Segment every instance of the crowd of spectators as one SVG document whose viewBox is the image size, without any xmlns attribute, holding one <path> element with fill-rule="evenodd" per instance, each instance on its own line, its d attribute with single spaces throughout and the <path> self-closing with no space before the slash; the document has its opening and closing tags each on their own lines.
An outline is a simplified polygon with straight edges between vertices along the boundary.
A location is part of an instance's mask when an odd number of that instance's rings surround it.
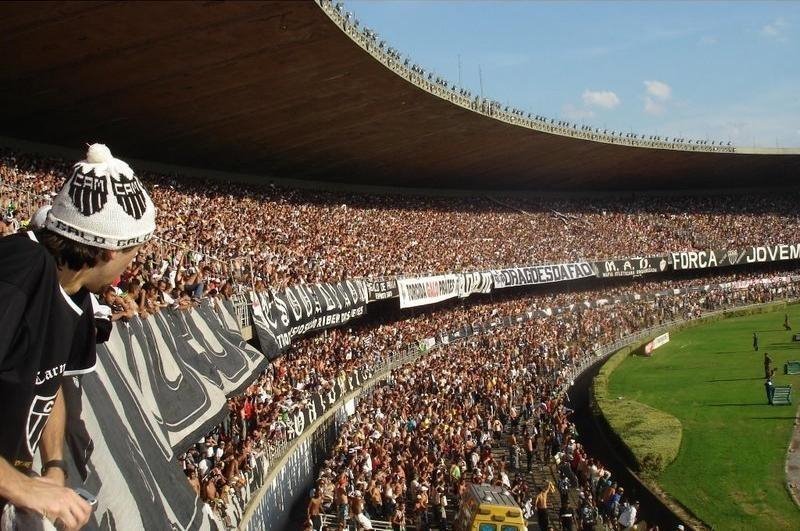
<svg viewBox="0 0 800 531">
<path fill-rule="evenodd" d="M 670 251 L 794 243 L 800 227 L 796 193 L 660 198 L 644 197 L 571 199 L 405 196 L 401 204 L 394 196 L 289 189 L 273 185 L 236 184 L 146 173 L 142 176 L 159 211 L 159 231 L 115 284 L 101 294 L 102 301 L 112 309 L 112 320 L 143 318 L 167 308 L 190 309 L 203 297 L 232 297 L 239 289 L 276 290 L 294 283 L 499 268 L 509 266 L 664 254 Z M 230 416 L 207 438 L 183 456 L 185 470 L 199 496 L 230 522 L 240 517 L 251 486 L 247 474 L 295 436 L 291 418 L 313 396 L 356 369 L 376 366 L 420 340 L 470 324 L 515 315 L 532 308 L 550 308 L 627 292 L 647 293 L 687 286 L 762 278 L 776 273 L 762 270 L 745 273 L 734 270 L 697 279 L 684 276 L 611 280 L 504 290 L 428 308 L 405 310 L 382 308 L 381 314 L 298 341 L 241 395 L 229 399 Z M 551 425 L 559 412 L 558 393 L 576 367 L 602 345 L 651 325 L 698 316 L 699 312 L 795 294 L 796 287 L 756 284 L 659 298 L 651 302 L 624 303 L 541 318 L 453 348 L 462 354 L 479 343 L 487 365 L 476 372 L 484 377 L 463 385 L 480 385 L 525 370 L 538 400 L 549 403 L 548 417 L 525 417 L 527 429 L 556 436 Z M 48 204 L 72 168 L 67 162 L 0 151 L 0 227 L 3 235 L 25 228 L 39 207 Z M 426 469 L 412 471 L 438 490 L 439 452 Z M 451 358 L 436 356 L 423 358 L 419 371 L 431 370 L 425 363 L 441 363 L 442 374 L 459 369 Z M 421 511 L 413 498 L 402 514 L 411 521 L 435 516 L 435 510 Z M 421 451 L 415 430 L 401 432 L 402 450 Z M 395 375 L 403 386 L 414 386 L 422 380 L 408 377 L 416 364 Z M 340 482 L 349 458 L 331 466 L 331 479 Z M 396 414 L 406 419 L 422 413 L 410 402 Z M 462 408 L 448 413 L 436 406 L 435 415 L 473 415 Z M 393 512 L 373 507 L 372 515 L 393 519 Z M 347 495 L 359 490 L 351 469 Z M 361 409 L 356 421 L 376 423 Z M 390 449 L 375 446 L 385 464 Z M 376 393 L 378 398 L 392 392 L 387 386 Z M 440 485 L 453 497 L 453 483 Z M 497 363 L 493 377 L 484 372 Z M 522 405 L 503 403 L 498 409 Z M 355 427 L 347 436 L 357 437 Z"/>
<path fill-rule="evenodd" d="M 559 400 L 558 392 L 566 386 L 577 368 L 602 346 L 642 329 L 680 319 L 689 319 L 715 309 L 796 296 L 798 289 L 783 272 L 762 271 L 697 278 L 659 280 L 636 283 L 628 279 L 620 279 L 576 292 L 544 293 L 533 296 L 517 293 L 491 295 L 475 303 L 453 302 L 426 312 L 418 310 L 385 313 L 354 324 L 349 328 L 334 329 L 302 339 L 291 346 L 285 355 L 274 362 L 242 395 L 229 399 L 230 415 L 207 439 L 218 458 L 209 458 L 202 448 L 193 448 L 184 456 L 186 469 L 202 497 L 233 522 L 244 499 L 231 503 L 221 495 L 228 480 L 223 470 L 227 465 L 225 459 L 238 461 L 237 473 L 242 474 L 257 457 L 270 456 L 295 437 L 293 417 L 309 404 L 314 393 L 323 392 L 356 369 L 384 364 L 389 356 L 406 351 L 422 339 L 469 324 L 516 315 L 530 308 L 551 308 L 635 291 L 642 294 L 709 284 L 737 283 L 726 288 L 662 296 L 651 302 L 632 302 L 566 313 L 536 320 L 474 340 L 481 344 L 505 345 L 508 341 L 517 342 L 517 357 L 505 360 L 514 370 L 507 371 L 491 359 L 483 358 L 484 347 L 466 357 L 494 378 L 520 378 L 524 367 L 535 367 L 536 383 L 525 387 L 534 391 L 538 400 Z M 434 372 L 422 362 L 404 369 L 418 375 L 443 374 L 438 366 Z M 355 480 L 348 483 L 348 494 L 363 492 Z M 412 521 L 419 515 L 410 504 L 403 514 Z M 393 516 L 382 509 L 369 515 L 388 520 Z M 453 356 L 439 356 L 432 359 L 444 364 Z M 211 498 L 205 489 L 209 481 L 215 484 Z M 748 283 L 757 279 L 770 279 L 770 284 Z M 458 353 L 471 346 L 467 344 L 454 347 Z M 430 506 L 427 518 L 434 518 L 435 508 Z M 339 475 L 331 472 L 328 478 L 339 482 Z M 497 347 L 497 354 L 506 355 L 508 349 Z M 407 414 L 419 412 L 409 405 Z M 205 473 L 196 475 L 203 462 Z M 530 500 L 520 499 L 522 505 Z M 465 369 L 457 374 L 470 373 Z"/>
<path fill-rule="evenodd" d="M 661 320 L 658 307 L 664 305 L 673 317 L 691 318 L 711 309 L 797 296 L 800 286 L 782 281 L 770 285 L 755 284 L 745 289 L 684 294 L 650 304 L 629 303 L 608 308 L 571 313 L 497 331 L 456 345 L 444 346 L 397 370 L 363 402 L 342 429 L 333 453 L 315 485 L 326 509 L 337 515 L 339 521 L 380 519 L 420 529 L 442 526 L 443 498 L 458 506 L 468 482 L 501 486 L 512 493 L 530 520 L 538 518 L 540 529 L 548 529 L 548 508 L 548 495 L 557 491 L 563 528 L 593 529 L 602 521 L 608 529 L 630 528 L 636 520 L 638 506 L 612 478 L 612 472 L 584 452 L 560 393 L 570 374 L 569 368 L 592 356 L 599 345 L 612 343 L 622 335 Z M 551 467 L 552 482 L 541 482 L 534 491 L 526 477 L 533 465 Z"/>
<path fill-rule="evenodd" d="M 239 184 L 140 172 L 159 211 L 158 235 L 141 254 L 140 269 L 143 283 L 177 275 L 198 294 L 219 291 L 224 284 L 261 282 L 275 291 L 292 283 L 337 281 L 341 279 L 482 270 L 513 266 L 637 256 L 652 256 L 680 250 L 738 248 L 779 243 L 794 243 L 800 228 L 797 192 L 697 197 L 629 197 L 578 199 L 522 197 L 439 197 L 386 195 L 292 189 L 273 185 Z M 0 198 L 4 212 L 13 216 L 15 225 L 23 225 L 41 203 L 48 201 L 69 173 L 70 165 L 61 160 L 32 157 L 5 151 L 0 160 Z M 4 221 L 3 232 L 12 230 Z"/>
</svg>

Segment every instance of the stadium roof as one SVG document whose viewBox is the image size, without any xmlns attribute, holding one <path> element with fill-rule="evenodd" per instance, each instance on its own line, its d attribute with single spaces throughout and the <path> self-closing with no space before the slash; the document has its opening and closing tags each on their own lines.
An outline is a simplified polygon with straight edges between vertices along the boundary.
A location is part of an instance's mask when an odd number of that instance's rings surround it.
<svg viewBox="0 0 800 531">
<path fill-rule="evenodd" d="M 428 90 L 399 74 L 401 61 L 391 69 L 378 59 L 378 42 L 369 43 L 372 54 L 343 30 L 335 15 L 310 2 L 5 2 L 0 5 L 0 36 L 4 53 L 0 65 L 0 135 L 72 147 L 103 140 L 123 156 L 218 170 L 367 185 L 452 188 L 570 190 L 703 188 L 792 185 L 800 167 L 800 153 L 776 150 L 713 152 L 709 146 L 636 147 L 650 142 L 561 128 L 545 122 L 529 127 L 471 110 L 469 98 L 457 103 L 438 86 Z"/>
</svg>

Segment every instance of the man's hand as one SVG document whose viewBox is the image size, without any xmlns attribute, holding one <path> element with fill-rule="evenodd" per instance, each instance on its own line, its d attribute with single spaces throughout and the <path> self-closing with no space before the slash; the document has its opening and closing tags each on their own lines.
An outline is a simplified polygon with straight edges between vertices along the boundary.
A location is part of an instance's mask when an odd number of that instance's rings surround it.
<svg viewBox="0 0 800 531">
<path fill-rule="evenodd" d="M 63 531 L 78 531 L 87 523 L 91 515 L 91 506 L 72 489 L 54 484 L 54 480 L 50 478 L 31 478 L 23 495 L 16 499 L 8 500 L 17 507 L 35 512 L 54 523 L 58 522 Z"/>
</svg>

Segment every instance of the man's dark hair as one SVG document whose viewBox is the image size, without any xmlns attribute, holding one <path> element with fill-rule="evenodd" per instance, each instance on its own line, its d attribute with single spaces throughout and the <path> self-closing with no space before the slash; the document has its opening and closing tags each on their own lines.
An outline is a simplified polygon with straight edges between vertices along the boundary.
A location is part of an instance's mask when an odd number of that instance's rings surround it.
<svg viewBox="0 0 800 531">
<path fill-rule="evenodd" d="M 96 266 L 99 260 L 106 261 L 110 260 L 109 251 L 98 247 L 91 246 L 69 239 L 47 229 L 42 229 L 34 232 L 37 239 L 49 252 L 55 260 L 59 268 L 65 267 L 76 271 L 80 270 L 85 266 L 90 268 Z"/>
</svg>

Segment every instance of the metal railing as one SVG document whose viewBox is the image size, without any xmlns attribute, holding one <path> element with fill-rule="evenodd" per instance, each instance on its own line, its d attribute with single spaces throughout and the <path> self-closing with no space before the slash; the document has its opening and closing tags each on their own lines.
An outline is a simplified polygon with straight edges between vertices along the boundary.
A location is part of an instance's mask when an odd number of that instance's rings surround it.
<svg viewBox="0 0 800 531">
<path fill-rule="evenodd" d="M 250 329 L 249 335 L 252 337 L 252 317 L 250 311 L 250 303 L 247 297 L 243 294 L 234 294 L 230 299 L 234 309 L 236 319 L 239 326 L 240 330 L 244 334 L 247 329 Z M 247 340 L 250 338 L 245 338 L 243 339 Z"/>
<path fill-rule="evenodd" d="M 324 529 L 339 529 L 338 525 L 339 521 L 337 516 L 332 514 L 322 513 L 320 516 Z M 394 531 L 391 522 L 369 519 L 373 530 L 378 531 Z M 349 531 L 359 529 L 353 521 L 353 517 L 350 517 L 344 529 Z M 414 526 L 406 526 L 410 528 Z"/>
<path fill-rule="evenodd" d="M 388 377 L 392 370 L 413 360 L 432 349 L 421 350 L 418 343 L 408 344 L 406 349 L 396 352 L 391 352 L 375 360 L 368 365 L 368 372 L 372 373 L 368 379 L 361 383 L 360 390 L 360 395 L 372 388 L 378 382 Z M 288 451 L 292 450 L 299 437 L 309 433 L 309 429 L 299 434 L 283 430 L 275 441 L 266 441 L 261 451 L 264 458 L 264 469 L 260 480 L 253 475 L 250 487 L 252 493 L 262 487 L 263 483 L 274 470 L 276 463 L 281 461 Z M 341 397 L 326 410 L 334 412 L 345 405 L 347 395 Z"/>
</svg>

